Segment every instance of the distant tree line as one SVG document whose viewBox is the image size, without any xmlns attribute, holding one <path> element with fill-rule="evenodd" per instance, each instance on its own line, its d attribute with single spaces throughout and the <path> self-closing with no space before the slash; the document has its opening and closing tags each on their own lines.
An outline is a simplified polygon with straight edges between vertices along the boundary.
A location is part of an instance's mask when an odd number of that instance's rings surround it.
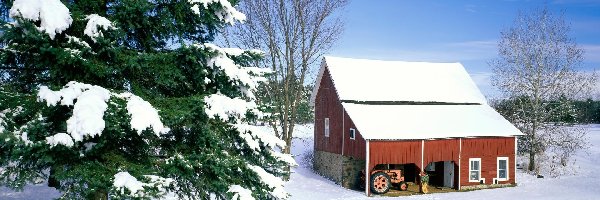
<svg viewBox="0 0 600 200">
<path fill-rule="evenodd" d="M 553 101 L 547 101 L 543 103 L 547 110 L 559 110 L 558 114 L 552 117 L 549 121 L 571 124 L 600 124 L 600 101 L 591 99 L 583 100 L 569 100 L 563 98 Z M 512 98 L 510 99 L 496 100 L 491 103 L 494 108 L 503 116 L 510 121 L 514 121 L 510 119 L 518 118 L 521 112 L 518 112 L 519 107 L 522 106 L 523 98 Z"/>
</svg>

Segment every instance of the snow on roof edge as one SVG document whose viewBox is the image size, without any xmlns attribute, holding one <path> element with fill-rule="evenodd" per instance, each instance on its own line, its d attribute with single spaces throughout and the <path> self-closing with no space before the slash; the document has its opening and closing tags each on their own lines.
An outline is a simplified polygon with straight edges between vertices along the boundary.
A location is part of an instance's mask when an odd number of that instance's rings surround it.
<svg viewBox="0 0 600 200">
<path fill-rule="evenodd" d="M 357 129 L 365 140 L 420 140 L 454 138 L 471 138 L 494 137 L 511 137 L 525 135 L 511 123 L 503 117 L 488 105 L 373 105 L 346 103 L 342 103 L 343 108 L 345 113 L 347 113 Z M 397 126 L 403 122 L 407 125 L 404 126 Z M 383 120 L 383 125 L 387 124 L 390 126 L 381 126 Z M 428 115 L 428 113 L 435 113 L 435 115 Z M 449 113 L 457 116 L 448 116 Z M 408 112 L 397 112 L 399 111 L 410 111 Z M 422 113 L 416 116 L 415 113 Z M 390 111 L 386 113 L 383 111 Z"/>
<path fill-rule="evenodd" d="M 322 80 L 322 77 L 324 73 L 326 65 L 325 62 L 325 58 L 324 56 L 322 63 L 321 61 L 321 66 L 319 70 L 319 72 L 316 79 L 314 80 L 316 81 L 313 87 L 313 90 L 311 94 L 310 101 L 309 99 L 310 106 L 314 107 L 315 105 L 316 96 L 320 87 L 320 84 Z"/>
</svg>

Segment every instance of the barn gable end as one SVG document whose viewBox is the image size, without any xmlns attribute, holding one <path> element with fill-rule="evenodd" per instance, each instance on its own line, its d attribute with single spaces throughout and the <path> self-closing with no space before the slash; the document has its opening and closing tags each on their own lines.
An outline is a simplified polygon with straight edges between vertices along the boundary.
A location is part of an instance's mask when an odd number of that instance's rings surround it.
<svg viewBox="0 0 600 200">
<path fill-rule="evenodd" d="M 349 188 L 357 187 L 358 182 L 355 178 L 360 170 L 364 168 L 365 152 L 365 141 L 360 132 L 356 127 L 342 106 L 328 71 L 325 66 L 320 77 L 320 86 L 313 91 L 314 95 L 315 118 L 314 125 L 314 145 L 315 151 L 314 156 L 315 162 L 313 166 L 317 172 L 330 179 Z M 325 118 L 329 119 L 329 136 L 325 137 Z M 355 129 L 355 139 L 351 139 L 349 135 L 350 129 Z"/>
</svg>

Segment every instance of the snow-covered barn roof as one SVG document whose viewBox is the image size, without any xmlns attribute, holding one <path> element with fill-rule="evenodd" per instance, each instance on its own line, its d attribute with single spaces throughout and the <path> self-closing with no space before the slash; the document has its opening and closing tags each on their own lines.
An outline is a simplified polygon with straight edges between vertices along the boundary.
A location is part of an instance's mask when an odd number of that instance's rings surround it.
<svg viewBox="0 0 600 200">
<path fill-rule="evenodd" d="M 370 60 L 333 57 L 326 56 L 323 61 L 316 82 L 315 89 L 311 97 L 311 102 L 313 104 L 326 66 L 327 67 L 340 100 L 371 101 L 403 101 L 426 102 L 471 103 L 487 104 L 485 98 L 481 93 L 464 68 L 460 63 L 438 63 Z"/>
<path fill-rule="evenodd" d="M 374 105 L 347 103 L 341 103 L 363 137 L 368 140 L 375 139 L 397 140 L 404 139 L 421 139 L 465 137 L 506 136 L 523 135 L 520 131 L 488 105 Z"/>
<path fill-rule="evenodd" d="M 438 63 L 370 60 L 332 57 L 324 57 L 315 87 L 311 96 L 311 101 L 313 105 L 326 68 L 329 72 L 332 81 L 343 107 L 363 137 L 368 140 L 378 140 L 428 139 L 462 137 L 508 136 L 523 135 L 519 130 L 488 105 L 486 100 L 461 64 L 457 63 Z"/>
</svg>

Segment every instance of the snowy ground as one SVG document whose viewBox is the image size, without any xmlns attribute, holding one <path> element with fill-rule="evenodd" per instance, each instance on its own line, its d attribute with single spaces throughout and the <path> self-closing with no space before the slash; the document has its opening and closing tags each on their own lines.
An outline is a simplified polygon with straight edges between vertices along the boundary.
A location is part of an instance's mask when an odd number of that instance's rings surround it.
<svg viewBox="0 0 600 200">
<path fill-rule="evenodd" d="M 419 195 L 404 197 L 394 197 L 404 199 L 425 199 L 429 200 L 440 199 L 459 199 L 463 200 L 476 199 L 491 199 L 500 200 L 505 199 L 509 200 L 518 199 L 550 199 L 600 199 L 600 153 L 600 125 L 592 125 L 591 131 L 589 135 L 592 146 L 587 152 L 580 152 L 576 156 L 579 174 L 563 176 L 559 178 L 549 178 L 539 179 L 518 171 L 517 176 L 518 187 L 491 189 L 467 192 L 456 192 L 435 194 Z M 312 172 L 308 163 L 304 159 L 306 154 L 311 152 L 313 148 L 313 132 L 312 125 L 302 125 L 296 127 L 295 138 L 293 143 L 292 152 L 300 166 L 295 168 L 290 180 L 285 186 L 287 191 L 291 193 L 293 200 L 348 199 L 390 199 L 390 197 L 374 197 L 368 198 L 361 192 L 346 189 Z M 5 200 L 29 199 L 34 200 L 43 200 L 56 198 L 60 196 L 59 192 L 44 185 L 29 185 L 21 192 L 16 192 L 4 187 L 0 187 L 0 199 Z"/>
</svg>

